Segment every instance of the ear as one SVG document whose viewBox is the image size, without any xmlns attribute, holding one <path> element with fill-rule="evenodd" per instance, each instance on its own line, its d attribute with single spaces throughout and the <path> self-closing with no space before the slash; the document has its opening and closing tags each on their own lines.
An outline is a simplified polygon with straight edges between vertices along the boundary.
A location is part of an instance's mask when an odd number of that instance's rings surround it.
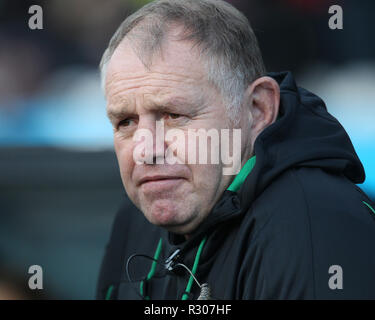
<svg viewBox="0 0 375 320">
<path fill-rule="evenodd" d="M 265 76 L 257 79 L 247 89 L 246 95 L 248 99 L 251 122 L 251 145 L 253 146 L 257 137 L 264 129 L 275 121 L 278 115 L 280 100 L 280 89 L 278 83 L 273 78 Z"/>
</svg>

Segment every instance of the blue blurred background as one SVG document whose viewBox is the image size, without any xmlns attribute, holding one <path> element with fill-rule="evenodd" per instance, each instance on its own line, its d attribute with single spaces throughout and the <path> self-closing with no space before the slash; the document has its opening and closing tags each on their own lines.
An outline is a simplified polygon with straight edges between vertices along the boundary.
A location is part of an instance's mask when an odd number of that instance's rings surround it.
<svg viewBox="0 0 375 320">
<path fill-rule="evenodd" d="M 105 114 L 105 102 L 101 91 L 97 66 L 111 36 L 124 18 L 148 0 L 88 0 L 10 1 L 0 0 L 0 296 L 63 299 L 93 299 L 100 265 L 114 216 L 121 202 L 127 199 L 121 184 L 112 144 L 112 130 Z M 297 0 L 231 0 L 230 2 L 246 14 L 250 20 L 260 44 L 268 71 L 292 70 L 299 84 L 319 95 L 325 100 L 329 112 L 339 120 L 347 131 L 365 168 L 367 179 L 360 187 L 375 199 L 375 42 L 373 42 L 375 2 L 368 0 L 357 1 Z M 28 277 L 27 270 L 33 264 L 42 265 L 44 273 L 44 291 L 30 293 L 25 287 Z M 328 8 L 334 4 L 342 5 L 344 15 L 344 30 L 330 30 Z M 35 4 L 43 6 L 44 30 L 28 29 L 29 7 Z"/>
</svg>

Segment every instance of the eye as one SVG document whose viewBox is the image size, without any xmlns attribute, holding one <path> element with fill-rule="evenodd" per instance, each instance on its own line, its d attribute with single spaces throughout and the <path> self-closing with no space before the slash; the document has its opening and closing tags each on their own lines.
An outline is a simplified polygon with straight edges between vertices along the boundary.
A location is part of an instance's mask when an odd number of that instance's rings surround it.
<svg viewBox="0 0 375 320">
<path fill-rule="evenodd" d="M 125 119 L 121 121 L 118 123 L 118 127 L 127 127 L 131 125 L 134 120 L 130 118 L 126 118 L 128 119 Z"/>
<path fill-rule="evenodd" d="M 181 115 L 173 113 L 168 113 L 166 116 L 172 119 L 177 119 L 181 117 Z"/>
</svg>

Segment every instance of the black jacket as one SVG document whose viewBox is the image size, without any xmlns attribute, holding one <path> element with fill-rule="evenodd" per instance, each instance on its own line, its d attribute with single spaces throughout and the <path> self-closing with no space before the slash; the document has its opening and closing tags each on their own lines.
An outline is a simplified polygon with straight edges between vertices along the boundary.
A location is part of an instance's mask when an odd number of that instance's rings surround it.
<svg viewBox="0 0 375 320">
<path fill-rule="evenodd" d="M 291 74 L 286 72 L 269 74 L 279 82 L 281 90 L 281 102 L 278 120 L 258 136 L 254 147 L 256 158 L 255 166 L 237 192 L 226 190 L 207 218 L 187 242 L 181 237 L 150 224 L 128 200 L 117 214 L 101 268 L 96 298 L 125 299 L 179 299 L 188 291 L 184 298 L 197 299 L 200 289 L 193 279 L 189 290 L 187 286 L 190 276 L 188 271 L 176 263 L 184 263 L 191 271 L 196 261 L 195 276 L 199 283 L 208 283 L 213 298 L 222 299 L 375 299 L 375 220 L 374 203 L 354 184 L 363 182 L 365 178 L 364 170 L 347 134 L 338 121 L 328 113 L 323 101 L 312 93 L 297 87 Z M 172 272 L 166 269 L 163 262 L 179 248 Z M 128 260 L 132 254 L 143 254 L 152 258 L 157 257 L 158 264 L 143 256 L 134 256 Z M 197 252 L 203 238 L 207 239 L 196 262 Z M 160 239 L 162 246 L 157 250 Z"/>
</svg>

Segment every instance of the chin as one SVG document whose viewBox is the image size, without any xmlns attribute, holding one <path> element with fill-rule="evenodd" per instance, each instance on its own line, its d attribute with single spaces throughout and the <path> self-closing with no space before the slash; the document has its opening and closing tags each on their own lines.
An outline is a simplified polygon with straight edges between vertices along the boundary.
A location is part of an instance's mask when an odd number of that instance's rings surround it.
<svg viewBox="0 0 375 320">
<path fill-rule="evenodd" d="M 172 232 L 181 234 L 185 232 L 188 227 L 193 219 L 192 214 L 186 213 L 186 206 L 184 212 L 181 207 L 172 201 L 166 200 L 164 199 L 155 201 L 148 210 L 144 211 L 147 219 L 153 224 L 164 228 Z"/>
<path fill-rule="evenodd" d="M 172 225 L 178 223 L 181 213 L 178 207 L 174 201 L 163 199 L 159 199 L 161 200 L 156 200 L 145 210 L 146 216 L 150 222 L 154 224 L 159 226 L 163 226 Z"/>
<path fill-rule="evenodd" d="M 178 214 L 174 212 L 161 212 L 157 211 L 159 212 L 150 212 L 148 216 L 149 216 L 149 221 L 153 224 L 158 226 L 165 227 L 176 225 L 178 222 Z"/>
</svg>

